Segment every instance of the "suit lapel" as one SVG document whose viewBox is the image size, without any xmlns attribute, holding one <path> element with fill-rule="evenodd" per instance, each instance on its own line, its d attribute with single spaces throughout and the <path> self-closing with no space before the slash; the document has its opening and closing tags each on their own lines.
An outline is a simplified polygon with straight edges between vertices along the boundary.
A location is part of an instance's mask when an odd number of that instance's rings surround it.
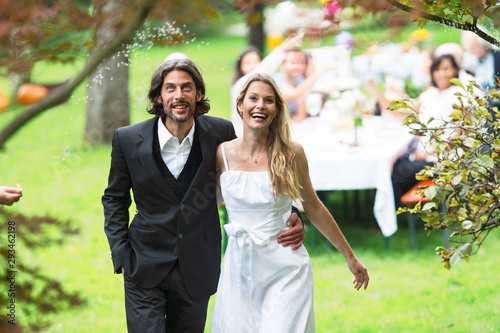
<svg viewBox="0 0 500 333">
<path fill-rule="evenodd" d="M 160 191 L 169 197 L 169 201 L 178 202 L 179 200 L 161 173 L 155 160 L 153 154 L 153 143 L 154 133 L 157 129 L 157 125 L 158 117 L 154 117 L 149 121 L 144 123 L 144 125 L 138 134 L 139 138 L 135 143 L 139 159 L 144 169 L 147 173 L 151 180 Z"/>
<path fill-rule="evenodd" d="M 185 197 L 189 197 L 190 193 L 194 189 L 199 187 L 199 183 L 206 177 L 213 177 L 215 181 L 215 156 L 217 144 L 217 137 L 212 133 L 210 124 L 201 116 L 196 118 L 195 119 L 195 124 L 198 135 L 202 157 L 202 162 L 186 193 Z M 214 175 L 210 174 L 211 171 Z"/>
</svg>

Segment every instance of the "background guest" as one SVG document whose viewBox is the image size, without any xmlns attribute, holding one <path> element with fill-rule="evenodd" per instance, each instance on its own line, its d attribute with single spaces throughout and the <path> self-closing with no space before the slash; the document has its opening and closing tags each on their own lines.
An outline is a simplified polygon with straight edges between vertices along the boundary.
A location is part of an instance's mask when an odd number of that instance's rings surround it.
<svg viewBox="0 0 500 333">
<path fill-rule="evenodd" d="M 469 31 L 463 31 L 461 37 L 461 41 L 462 45 L 468 53 L 476 57 L 478 61 L 475 71 L 475 76 L 476 82 L 480 84 L 485 89 L 495 89 L 496 87 L 494 83 L 496 81 L 495 76 L 500 76 L 500 52 L 494 49 L 492 45 L 478 36 L 474 33 Z"/>
<path fill-rule="evenodd" d="M 453 104 L 458 102 L 458 98 L 454 95 L 461 89 L 449 81 L 453 78 L 458 78 L 459 68 L 452 55 L 447 54 L 439 57 L 434 60 L 431 66 L 431 87 L 421 94 L 415 102 L 415 109 L 419 114 L 420 120 L 432 127 L 441 127 L 453 111 Z M 414 186 L 417 182 L 415 175 L 427 165 L 431 165 L 436 160 L 435 155 L 435 150 L 431 149 L 427 144 L 428 138 L 424 139 L 415 138 L 410 145 L 407 151 L 400 157 L 396 161 L 393 167 L 392 180 L 396 203 L 398 203 L 401 196 Z M 449 130 L 444 136 L 452 135 Z"/>
<path fill-rule="evenodd" d="M 263 73 L 271 75 L 277 70 L 285 58 L 285 52 L 294 47 L 301 42 L 301 37 L 297 36 L 291 36 L 278 46 L 266 57 L 262 61 L 262 56 L 260 52 L 256 47 L 250 46 L 243 50 L 238 57 L 235 67 L 235 72 L 231 88 L 230 87 L 231 109 L 231 121 L 235 129 L 236 134 L 239 138 L 242 133 L 243 124 L 241 118 L 237 112 L 236 101 L 241 89 L 248 78 L 255 73 Z"/>
<path fill-rule="evenodd" d="M 307 71 L 307 56 L 301 49 L 292 49 L 286 52 L 285 59 L 280 67 L 280 72 L 273 75 L 273 77 L 288 104 L 291 120 L 299 122 L 308 117 L 304 101 L 306 96 L 311 92 L 314 85 L 321 75 L 330 70 L 335 69 L 334 64 L 320 71 L 316 70 Z M 306 71 L 311 73 L 305 78 Z"/>
</svg>

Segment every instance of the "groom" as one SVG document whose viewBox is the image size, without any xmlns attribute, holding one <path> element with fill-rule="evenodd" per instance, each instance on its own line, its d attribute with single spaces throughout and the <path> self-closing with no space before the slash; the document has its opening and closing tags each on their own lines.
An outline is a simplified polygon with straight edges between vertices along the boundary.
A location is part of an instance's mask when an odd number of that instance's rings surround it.
<svg viewBox="0 0 500 333">
<path fill-rule="evenodd" d="M 105 218 L 105 230 L 110 246 L 115 273 L 122 273 L 124 277 L 126 314 L 128 332 L 204 332 L 209 297 L 216 292 L 220 270 L 221 248 L 221 231 L 216 198 L 215 152 L 219 143 L 235 138 L 233 126 L 226 120 L 204 115 L 210 109 L 209 100 L 205 96 L 205 83 L 196 65 L 188 59 L 173 59 L 165 62 L 159 66 L 153 75 L 148 96 L 151 105 L 148 112 L 156 116 L 138 124 L 118 129 L 114 135 L 108 186 L 102 198 Z M 284 246 L 292 244 L 299 247 L 303 238 L 303 230 L 298 215 L 292 214 L 289 221 L 294 227 L 280 235 L 278 239 Z M 132 190 L 137 212 L 129 227 L 129 208 L 132 203 L 130 189 Z"/>
</svg>

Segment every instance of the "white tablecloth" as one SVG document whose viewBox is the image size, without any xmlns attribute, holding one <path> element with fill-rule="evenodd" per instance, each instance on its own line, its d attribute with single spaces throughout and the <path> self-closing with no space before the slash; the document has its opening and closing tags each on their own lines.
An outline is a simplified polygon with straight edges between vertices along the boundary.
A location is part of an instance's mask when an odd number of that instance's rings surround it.
<svg viewBox="0 0 500 333">
<path fill-rule="evenodd" d="M 412 137 L 405 128 L 401 126 L 401 121 L 396 120 L 385 117 L 374 117 L 363 120 L 363 126 L 357 129 L 358 146 L 349 146 L 355 139 L 354 128 L 340 129 L 326 117 L 319 117 L 309 118 L 300 123 L 293 124 L 293 132 L 297 141 L 302 144 L 307 155 L 311 180 L 315 190 L 346 190 L 376 188 L 376 192 L 374 208 L 374 215 L 384 236 L 388 237 L 397 231 L 397 224 L 392 183 L 391 178 L 392 165 L 397 158 L 406 148 Z"/>
</svg>

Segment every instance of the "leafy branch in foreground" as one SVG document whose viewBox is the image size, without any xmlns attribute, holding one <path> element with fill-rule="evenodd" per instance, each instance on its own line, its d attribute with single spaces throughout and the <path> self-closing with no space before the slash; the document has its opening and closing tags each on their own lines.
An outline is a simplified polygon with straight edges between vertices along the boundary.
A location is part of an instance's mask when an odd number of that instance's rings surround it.
<svg viewBox="0 0 500 333">
<path fill-rule="evenodd" d="M 462 258 L 468 261 L 470 256 L 475 255 L 491 231 L 500 225 L 500 113 L 497 107 L 490 108 L 490 101 L 500 100 L 500 90 L 491 90 L 485 95 L 474 81 L 465 87 L 457 78 L 452 82 L 465 90 L 455 94 L 459 102 L 453 106 L 455 111 L 438 126 L 431 126 L 432 118 L 426 124 L 420 120 L 418 114 L 408 100 L 392 101 L 389 108 L 407 114 L 403 123 L 410 128 L 412 134 L 427 138 L 431 147 L 435 149 L 437 160 L 433 165 L 422 170 L 415 176 L 419 180 L 432 180 L 434 184 L 419 192 L 423 199 L 413 208 L 399 208 L 398 214 L 404 212 L 417 213 L 425 223 L 426 229 L 433 231 L 447 228 L 452 231 L 450 235 L 450 248 L 437 247 L 437 254 L 441 256 L 445 267 L 449 269 Z M 444 209 L 439 210 L 440 204 Z"/>
<path fill-rule="evenodd" d="M 500 24 L 500 2 L 496 0 L 416 0 L 338 0 L 339 5 L 343 8 L 351 7 L 359 10 L 358 17 L 362 17 L 368 14 L 373 14 L 395 10 L 396 9 L 408 13 L 411 20 L 417 23 L 420 28 L 423 28 L 428 22 L 432 21 L 442 25 L 473 32 L 483 39 L 496 46 L 500 46 L 500 41 L 497 28 Z"/>
<path fill-rule="evenodd" d="M 42 249 L 55 244 L 61 245 L 68 240 L 70 235 L 77 235 L 81 231 L 68 221 L 62 221 L 49 216 L 28 216 L 21 214 L 12 214 L 0 208 L 0 230 L 7 230 L 8 226 L 12 227 L 14 238 L 9 237 L 9 241 L 0 243 L 0 263 L 5 267 L 10 267 L 0 271 L 0 290 L 5 291 L 0 294 L 0 303 L 7 305 L 14 303 L 19 312 L 18 319 L 11 315 L 10 309 L 0 313 L 0 332 L 37 332 L 44 331 L 52 324 L 46 320 L 32 320 L 35 314 L 55 313 L 87 304 L 87 300 L 81 296 L 79 292 L 68 291 L 66 286 L 57 278 L 49 276 L 42 272 L 37 262 L 37 253 Z M 27 255 L 19 256 L 20 251 Z"/>
</svg>

